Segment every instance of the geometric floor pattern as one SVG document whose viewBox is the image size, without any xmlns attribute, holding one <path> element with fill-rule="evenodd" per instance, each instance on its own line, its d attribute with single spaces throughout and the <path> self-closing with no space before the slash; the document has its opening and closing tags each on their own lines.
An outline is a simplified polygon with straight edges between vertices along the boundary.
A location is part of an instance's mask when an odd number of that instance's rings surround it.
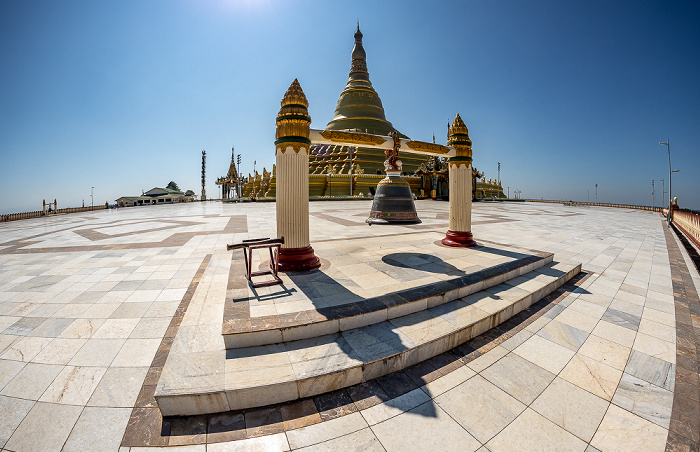
<svg viewBox="0 0 700 452">
<path fill-rule="evenodd" d="M 431 362 L 433 373 L 419 386 L 407 370 L 404 391 L 399 375 L 368 385 L 385 393 L 382 397 L 360 396 L 355 388 L 342 414 L 322 397 L 305 400 L 308 416 L 289 416 L 289 407 L 270 408 L 280 419 L 260 419 L 260 413 L 242 413 L 242 433 L 234 438 L 216 434 L 209 419 L 204 434 L 190 431 L 187 419 L 167 420 L 175 431 L 159 446 L 195 451 L 256 450 L 651 450 L 696 450 L 700 435 L 700 401 L 697 354 L 700 323 L 698 292 L 700 277 L 674 234 L 667 229 L 658 214 L 624 209 L 572 207 L 534 203 L 475 203 L 472 216 L 474 239 L 554 253 L 555 262 L 582 262 L 585 278 L 545 303 L 544 313 L 520 320 L 523 327 L 485 335 L 449 355 L 455 364 Z M 222 253 L 226 244 L 249 238 L 276 236 L 274 203 L 225 204 L 209 202 L 90 212 L 0 223 L 0 449 L 13 451 L 64 450 L 158 450 L 130 444 L 126 434 L 143 388 L 154 384 L 149 373 L 181 305 L 208 256 Z M 363 238 L 385 237 L 389 247 L 393 237 L 446 232 L 448 203 L 427 200 L 415 202 L 422 225 L 368 227 L 364 222 L 372 202 L 310 202 L 311 245 L 361 243 Z"/>
</svg>

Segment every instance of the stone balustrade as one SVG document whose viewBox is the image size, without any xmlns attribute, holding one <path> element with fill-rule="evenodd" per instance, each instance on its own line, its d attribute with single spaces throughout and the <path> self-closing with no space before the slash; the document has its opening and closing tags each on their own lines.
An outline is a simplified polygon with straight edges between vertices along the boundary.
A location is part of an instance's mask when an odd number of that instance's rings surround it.
<svg viewBox="0 0 700 452">
<path fill-rule="evenodd" d="M 679 229 L 700 249 L 700 215 L 675 210 L 673 214 L 672 220 L 675 226 Z"/>
</svg>

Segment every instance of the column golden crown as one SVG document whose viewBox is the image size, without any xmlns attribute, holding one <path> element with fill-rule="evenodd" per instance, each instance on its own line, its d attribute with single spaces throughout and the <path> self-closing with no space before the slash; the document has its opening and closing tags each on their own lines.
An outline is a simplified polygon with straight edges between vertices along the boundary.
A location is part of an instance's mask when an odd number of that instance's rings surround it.
<svg viewBox="0 0 700 452">
<path fill-rule="evenodd" d="M 310 144 L 309 135 L 309 131 L 311 120 L 308 111 L 308 102 L 304 93 L 297 79 L 295 79 L 290 86 L 284 96 L 281 102 L 281 108 L 277 116 L 276 122 L 277 124 L 275 144 L 286 142 L 292 142 Z"/>
<path fill-rule="evenodd" d="M 297 79 L 295 79 L 290 86 L 286 92 L 281 102 L 281 106 L 283 107 L 296 104 L 301 105 L 305 108 L 309 107 L 308 106 L 308 102 L 306 97 Z"/>
<path fill-rule="evenodd" d="M 448 146 L 452 146 L 456 149 L 458 157 L 469 157 L 471 160 L 472 152 L 472 143 L 468 134 L 468 129 L 461 117 L 457 114 L 449 130 L 448 143 L 447 141 Z"/>
</svg>

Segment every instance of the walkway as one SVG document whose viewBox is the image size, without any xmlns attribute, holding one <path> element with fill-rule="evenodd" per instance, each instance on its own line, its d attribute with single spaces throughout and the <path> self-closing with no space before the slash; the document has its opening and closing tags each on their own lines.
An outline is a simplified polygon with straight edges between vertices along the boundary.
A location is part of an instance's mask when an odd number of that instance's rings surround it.
<svg viewBox="0 0 700 452">
<path fill-rule="evenodd" d="M 0 449 L 11 451 L 78 450 L 139 451 L 178 445 L 182 451 L 278 450 L 558 450 L 683 450 L 681 446 L 700 442 L 700 411 L 697 354 L 700 323 L 699 276 L 678 241 L 656 214 L 620 209 L 573 207 L 534 203 L 474 204 L 473 236 L 484 244 L 554 253 L 554 261 L 584 264 L 582 275 L 503 325 L 429 361 L 373 381 L 295 402 L 223 414 L 161 419 L 152 397 L 162 368 L 193 300 L 225 299 L 231 258 L 224 245 L 244 239 L 275 236 L 274 203 L 232 205 L 211 202 L 90 212 L 0 224 Z M 367 298 L 381 277 L 381 287 L 399 287 L 408 283 L 406 271 L 388 272 L 362 264 L 373 251 L 364 245 L 381 241 L 384 254 L 423 251 L 417 239 L 426 240 L 426 250 L 447 231 L 447 202 L 417 201 L 421 225 L 368 227 L 364 222 L 372 202 L 311 202 L 311 242 L 324 263 L 322 270 L 349 293 Z M 284 304 L 268 302 L 250 306 L 252 315 L 280 313 Z M 223 312 L 203 311 L 197 317 L 221 324 Z M 453 256 L 450 268 L 459 273 L 459 259 Z"/>
</svg>

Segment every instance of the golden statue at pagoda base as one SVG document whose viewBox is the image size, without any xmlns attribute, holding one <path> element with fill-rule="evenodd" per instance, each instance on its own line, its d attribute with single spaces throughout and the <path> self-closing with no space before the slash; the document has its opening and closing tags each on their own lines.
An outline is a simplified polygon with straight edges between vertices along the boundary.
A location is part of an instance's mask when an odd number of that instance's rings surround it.
<svg viewBox="0 0 700 452">
<path fill-rule="evenodd" d="M 395 130 L 388 134 L 393 138 L 393 148 L 386 150 L 386 158 L 384 165 L 387 176 L 378 183 L 369 217 L 366 221 L 369 225 L 376 224 L 385 224 L 396 223 L 409 224 L 422 223 L 417 214 L 410 185 L 401 177 L 402 163 L 398 158 L 401 141 L 400 136 Z"/>
</svg>

